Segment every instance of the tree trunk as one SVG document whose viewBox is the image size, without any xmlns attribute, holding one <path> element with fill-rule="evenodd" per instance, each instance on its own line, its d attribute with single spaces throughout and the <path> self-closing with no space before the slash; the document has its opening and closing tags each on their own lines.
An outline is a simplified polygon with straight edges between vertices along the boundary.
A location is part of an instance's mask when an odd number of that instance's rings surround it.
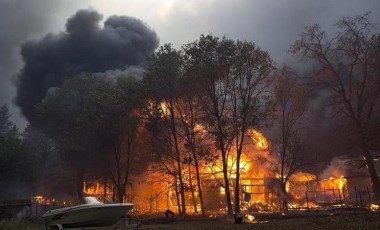
<svg viewBox="0 0 380 230">
<path fill-rule="evenodd" d="M 194 192 L 194 187 L 192 183 L 191 170 L 191 163 L 189 163 L 189 181 L 190 187 L 192 198 L 192 199 L 194 210 L 195 213 L 198 214 L 197 205 Z"/>
<path fill-rule="evenodd" d="M 115 189 L 114 185 L 112 185 L 112 200 L 116 200 L 116 195 L 115 191 L 116 187 Z"/>
<path fill-rule="evenodd" d="M 282 211 L 285 212 L 289 211 L 288 210 L 287 194 L 286 187 L 286 181 L 281 180 L 281 191 L 283 195 L 282 196 L 281 202 L 282 202 L 281 206 L 280 206 Z"/>
<path fill-rule="evenodd" d="M 244 126 L 244 124 L 241 130 L 241 136 L 240 141 L 237 135 L 236 140 L 236 149 L 237 147 L 236 156 L 236 170 L 235 189 L 235 214 L 240 214 L 240 170 L 240 161 L 243 149 L 244 137 L 246 130 Z"/>
<path fill-rule="evenodd" d="M 104 192 L 103 190 L 103 197 L 106 197 L 107 195 L 107 180 L 105 176 L 103 179 Z"/>
<path fill-rule="evenodd" d="M 197 184 L 199 197 L 201 206 L 201 210 L 202 216 L 205 216 L 205 208 L 203 198 L 202 188 L 201 183 L 200 177 L 199 166 L 198 160 L 195 155 L 194 160 L 196 172 Z"/>
<path fill-rule="evenodd" d="M 227 154 L 226 154 L 223 149 L 222 157 L 223 167 L 223 172 L 225 191 L 226 199 L 227 205 L 226 203 L 227 209 L 227 215 L 231 217 L 233 216 L 233 212 L 231 195 L 230 190 L 228 174 L 227 170 L 228 170 L 227 160 Z"/>
<path fill-rule="evenodd" d="M 284 144 L 285 142 L 283 144 L 283 149 L 281 155 L 281 170 L 280 174 L 281 188 L 282 196 L 281 200 L 282 204 L 280 204 L 281 210 L 286 213 L 288 204 L 287 201 L 287 193 L 286 188 L 285 171 L 285 154 L 284 154 L 286 150 L 286 145 Z"/>
<path fill-rule="evenodd" d="M 177 180 L 176 176 L 174 180 L 175 182 L 175 189 L 177 204 L 179 216 L 180 215 L 182 214 L 182 211 L 180 203 L 181 203 L 180 200 L 178 189 Z"/>
<path fill-rule="evenodd" d="M 355 121 L 357 129 L 359 130 L 361 142 L 361 148 L 363 152 L 363 155 L 365 159 L 368 170 L 371 180 L 372 184 L 372 188 L 374 195 L 374 199 L 376 203 L 380 203 L 380 183 L 379 178 L 377 174 L 373 159 L 373 158 L 367 144 L 366 137 L 361 124 L 358 119 Z"/>
<path fill-rule="evenodd" d="M 124 196 L 123 195 L 124 191 L 123 193 L 124 188 L 123 190 L 123 185 L 118 185 L 117 191 L 118 195 L 118 199 L 119 203 L 123 203 L 123 198 Z"/>
<path fill-rule="evenodd" d="M 77 167 L 76 180 L 76 191 L 78 199 L 82 199 L 83 197 L 83 190 L 84 174 L 84 170 L 82 165 L 78 165 Z"/>
<path fill-rule="evenodd" d="M 241 152 L 239 153 L 237 153 L 236 164 L 236 171 L 235 188 L 235 214 L 239 214 L 240 212 L 240 164 Z"/>
<path fill-rule="evenodd" d="M 181 159 L 181 154 L 179 149 L 178 142 L 176 126 L 174 118 L 174 111 L 173 106 L 174 104 L 171 100 L 170 105 L 170 113 L 171 129 L 174 141 L 174 146 L 176 154 L 176 158 L 178 170 L 178 178 L 180 186 L 181 205 L 182 209 L 182 214 L 185 215 L 186 215 L 185 193 L 183 178 L 182 172 Z"/>
<path fill-rule="evenodd" d="M 123 197 L 122 196 L 122 190 L 121 175 L 122 177 L 121 168 L 121 151 L 120 147 L 121 143 L 119 140 L 116 145 L 115 143 L 114 149 L 115 165 L 116 163 L 115 169 L 116 167 L 116 178 L 117 179 L 113 178 L 113 182 L 116 188 L 116 192 L 117 200 L 120 202 L 122 202 Z"/>
<path fill-rule="evenodd" d="M 363 148 L 362 146 L 363 153 L 366 163 L 371 180 L 372 184 L 372 188 L 374 195 L 374 199 L 376 203 L 380 202 L 380 182 L 375 168 L 373 159 L 370 152 L 368 148 L 364 146 Z"/>
<path fill-rule="evenodd" d="M 127 198 L 126 197 L 126 195 L 128 183 L 130 171 L 130 166 L 132 151 L 132 141 L 133 143 L 132 133 L 130 133 L 128 137 L 127 149 L 126 164 L 125 174 L 123 188 L 123 197 Z"/>
<path fill-rule="evenodd" d="M 184 185 L 182 175 L 181 163 L 180 159 L 177 159 L 178 173 L 178 178 L 180 187 L 179 189 L 181 200 L 181 210 L 182 210 L 181 214 L 186 215 L 186 211 L 185 196 Z M 177 155 L 179 155 L 178 153 Z"/>
</svg>

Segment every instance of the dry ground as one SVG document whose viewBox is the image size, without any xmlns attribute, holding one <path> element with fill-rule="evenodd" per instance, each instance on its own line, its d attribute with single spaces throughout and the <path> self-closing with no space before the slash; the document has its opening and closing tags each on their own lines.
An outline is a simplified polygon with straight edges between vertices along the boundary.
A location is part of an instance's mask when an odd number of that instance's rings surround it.
<svg viewBox="0 0 380 230">
<path fill-rule="evenodd" d="M 259 222 L 250 224 L 246 223 L 239 225 L 234 224 L 232 221 L 220 220 L 188 220 L 165 224 L 143 225 L 142 230 L 152 230 L 156 229 L 177 230 L 228 230 L 248 229 L 255 230 L 330 230 L 338 229 L 347 230 L 380 230 L 380 214 L 356 214 L 354 215 L 341 215 L 326 217 L 312 217 L 306 218 L 284 219 L 277 219 Z"/>
<path fill-rule="evenodd" d="M 239 225 L 221 218 L 217 219 L 205 219 L 201 220 L 196 218 L 185 220 L 177 220 L 171 223 L 146 223 L 139 229 L 144 230 L 198 230 L 236 230 L 240 229 L 259 230 L 332 230 L 336 229 L 349 230 L 380 230 L 380 213 L 370 213 L 368 214 L 346 214 L 324 217 L 317 217 L 282 219 L 273 219 L 251 224 L 246 223 Z M 11 220 L 9 221 L 0 221 L 0 230 L 40 230 L 44 229 L 43 225 L 38 223 L 38 221 L 27 221 Z"/>
</svg>

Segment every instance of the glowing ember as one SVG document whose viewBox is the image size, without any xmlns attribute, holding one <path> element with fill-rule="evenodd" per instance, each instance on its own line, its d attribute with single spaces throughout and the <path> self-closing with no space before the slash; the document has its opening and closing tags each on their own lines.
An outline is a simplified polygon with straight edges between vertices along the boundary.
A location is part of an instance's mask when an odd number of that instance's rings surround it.
<svg viewBox="0 0 380 230">
<path fill-rule="evenodd" d="M 290 209 L 295 209 L 304 210 L 312 208 L 320 208 L 320 206 L 314 202 L 313 201 L 309 201 L 309 202 L 300 203 L 296 202 L 290 202 L 288 205 Z"/>
<path fill-rule="evenodd" d="M 196 132 L 200 132 L 205 133 L 206 131 L 203 125 L 199 124 L 196 124 L 194 128 L 195 133 Z"/>
<path fill-rule="evenodd" d="M 375 212 L 380 211 L 380 206 L 376 204 L 373 204 L 373 203 L 369 205 L 369 208 L 370 210 Z"/>
<path fill-rule="evenodd" d="M 246 216 L 246 220 L 249 222 L 251 222 L 255 221 L 255 217 L 253 215 L 247 214 Z"/>
<path fill-rule="evenodd" d="M 161 102 L 160 105 L 162 113 L 163 116 L 167 116 L 170 115 L 170 110 L 169 112 L 168 104 L 165 102 Z"/>
</svg>

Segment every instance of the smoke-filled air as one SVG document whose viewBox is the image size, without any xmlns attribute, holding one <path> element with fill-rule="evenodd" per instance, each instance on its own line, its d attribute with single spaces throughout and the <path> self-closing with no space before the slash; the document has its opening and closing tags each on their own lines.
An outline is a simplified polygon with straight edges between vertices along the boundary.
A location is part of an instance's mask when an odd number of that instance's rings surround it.
<svg viewBox="0 0 380 230">
<path fill-rule="evenodd" d="M 34 0 L 0 0 L 0 132 L 0 229 L 45 229 L 49 230 L 72 229 L 104 230 L 109 229 L 284 229 L 380 229 L 380 16 L 380 2 L 376 0 L 338 0 L 334 1 L 288 0 L 247 1 L 241 0 L 162 0 L 158 1 L 102 0 Z"/>
<path fill-rule="evenodd" d="M 16 104 L 20 107 L 23 114 L 31 123 L 35 112 L 34 106 L 38 103 L 46 96 L 50 89 L 61 86 L 64 80 L 84 72 L 91 73 L 117 69 L 124 69 L 131 65 L 140 65 L 146 56 L 151 53 L 157 48 L 159 40 L 155 32 L 149 26 L 139 19 L 126 16 L 112 16 L 108 18 L 100 25 L 103 16 L 95 10 L 80 10 L 67 20 L 66 25 L 66 30 L 55 34 L 48 34 L 40 39 L 29 41 L 23 44 L 21 48 L 21 53 L 24 63 L 25 63 L 17 79 L 17 95 L 15 100 Z"/>
</svg>

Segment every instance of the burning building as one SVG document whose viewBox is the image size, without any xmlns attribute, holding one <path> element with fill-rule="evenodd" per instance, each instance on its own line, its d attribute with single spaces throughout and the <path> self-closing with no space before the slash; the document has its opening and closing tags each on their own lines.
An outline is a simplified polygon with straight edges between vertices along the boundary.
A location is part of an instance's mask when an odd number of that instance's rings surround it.
<svg viewBox="0 0 380 230">
<path fill-rule="evenodd" d="M 255 130 L 250 130 L 245 141 L 243 153 L 240 164 L 240 188 L 238 192 L 231 189 L 232 198 L 238 194 L 241 198 L 241 206 L 243 210 L 258 211 L 270 211 L 279 210 L 282 200 L 287 200 L 288 208 L 322 208 L 329 205 L 333 207 L 347 205 L 359 205 L 364 206 L 370 204 L 372 195 L 369 177 L 365 173 L 359 174 L 348 173 L 346 169 L 349 161 L 334 159 L 321 175 L 316 175 L 306 172 L 299 171 L 290 176 L 286 186 L 286 195 L 282 192 L 278 173 L 276 169 L 278 162 L 276 157 L 269 150 L 270 144 L 261 132 Z M 142 212 L 163 212 L 168 209 L 177 211 L 180 197 L 175 193 L 178 188 L 178 182 L 173 181 L 173 176 L 158 170 L 159 166 L 151 164 L 144 174 L 134 176 L 128 186 L 126 200 L 135 204 L 135 211 Z M 200 165 L 202 188 L 205 210 L 212 212 L 222 212 L 226 210 L 225 191 L 223 184 L 223 179 L 221 159 L 217 158 L 213 161 L 202 161 Z M 183 164 L 183 172 L 186 186 L 185 199 L 188 212 L 198 212 L 200 208 L 199 192 L 196 185 L 195 170 L 192 164 Z M 113 185 L 105 186 L 95 182 L 84 185 L 84 192 L 89 195 L 113 196 Z M 233 153 L 237 151 L 232 147 L 228 159 L 228 172 L 230 180 L 230 188 L 234 188 L 236 175 L 236 157 Z"/>
</svg>

